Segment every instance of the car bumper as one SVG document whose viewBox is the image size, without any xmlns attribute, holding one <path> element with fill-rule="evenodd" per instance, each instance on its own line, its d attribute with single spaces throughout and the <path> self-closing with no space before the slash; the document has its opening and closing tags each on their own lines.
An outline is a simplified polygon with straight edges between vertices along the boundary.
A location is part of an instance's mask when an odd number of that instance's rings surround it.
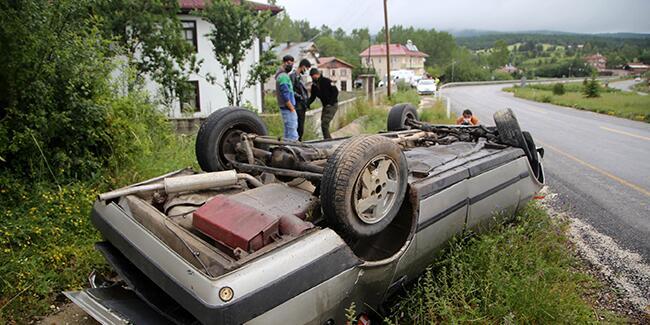
<svg viewBox="0 0 650 325">
<path fill-rule="evenodd" d="M 92 221 L 107 241 L 96 246 L 142 302 L 168 319 L 185 319 L 181 323 L 196 321 L 205 324 L 239 324 L 250 320 L 284 303 L 290 299 L 359 264 L 359 260 L 336 234 L 329 229 L 319 230 L 273 253 L 250 262 L 242 268 L 215 278 L 209 278 L 174 252 L 136 221 L 118 204 L 97 202 L 93 208 Z M 95 303 L 78 304 L 94 316 L 103 312 L 101 306 L 117 311 L 117 318 L 133 321 L 131 310 L 120 310 L 110 303 L 111 299 L 95 299 Z M 235 292 L 232 300 L 225 302 L 219 298 L 219 290 L 228 286 Z M 89 296 L 95 297 L 98 290 L 90 289 L 88 293 L 76 295 L 78 301 L 88 301 Z M 143 315 L 148 313 L 147 309 L 142 309 Z M 167 311 L 178 311 L 170 315 Z"/>
</svg>

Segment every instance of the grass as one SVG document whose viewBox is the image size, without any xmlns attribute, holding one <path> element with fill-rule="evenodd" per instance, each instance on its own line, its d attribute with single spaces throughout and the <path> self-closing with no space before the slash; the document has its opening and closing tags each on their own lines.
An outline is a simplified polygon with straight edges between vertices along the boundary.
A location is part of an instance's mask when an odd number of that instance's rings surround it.
<svg viewBox="0 0 650 325">
<path fill-rule="evenodd" d="M 387 124 L 388 110 L 380 107 L 369 107 L 366 112 L 368 118 L 363 121 L 363 133 L 374 134 L 382 131 L 386 131 Z M 455 119 L 446 117 L 446 109 L 442 101 L 436 101 L 433 106 L 423 108 L 419 110 L 419 120 L 433 124 L 455 124 Z"/>
<path fill-rule="evenodd" d="M 647 79 L 633 85 L 632 89 L 639 92 L 650 93 L 650 84 Z"/>
<path fill-rule="evenodd" d="M 586 110 L 604 114 L 612 115 L 639 121 L 650 122 L 650 96 L 642 96 L 633 92 L 623 92 L 613 89 L 602 89 L 600 97 L 594 98 L 585 98 L 582 92 L 582 83 L 567 83 L 565 86 L 566 93 L 563 95 L 553 95 L 551 89 L 552 85 L 531 85 L 524 88 L 518 87 L 510 87 L 503 90 L 513 92 L 516 97 L 570 107 L 582 110 Z"/>
<path fill-rule="evenodd" d="M 87 286 L 87 275 L 94 269 L 105 271 L 107 267 L 101 256 L 94 248 L 94 243 L 100 240 L 100 235 L 91 224 L 89 217 L 92 204 L 97 194 L 111 187 L 117 187 L 156 176 L 173 170 L 190 166 L 196 167 L 193 136 L 173 136 L 156 146 L 154 150 L 141 154 L 133 164 L 122 166 L 99 180 L 83 182 L 79 181 L 58 186 L 45 182 L 27 185 L 6 176 L 0 179 L 0 323 L 27 323 L 32 316 L 48 314 L 49 306 L 63 300 L 60 291 L 80 289 Z"/>
<path fill-rule="evenodd" d="M 471 322 L 516 324 L 521 323 L 572 323 L 623 322 L 617 316 L 606 311 L 595 309 L 590 303 L 589 292 L 601 285 L 595 279 L 580 271 L 581 265 L 568 247 L 564 224 L 552 219 L 538 205 L 530 204 L 512 220 L 500 218 L 486 231 L 479 235 L 455 237 L 443 253 L 403 296 L 398 298 L 385 321 L 392 324 L 465 323 Z"/>
</svg>

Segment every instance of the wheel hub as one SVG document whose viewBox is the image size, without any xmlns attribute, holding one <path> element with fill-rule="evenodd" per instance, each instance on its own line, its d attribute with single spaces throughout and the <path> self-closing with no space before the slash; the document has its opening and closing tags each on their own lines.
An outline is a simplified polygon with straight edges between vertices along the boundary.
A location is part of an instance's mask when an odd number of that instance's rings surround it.
<svg viewBox="0 0 650 325">
<path fill-rule="evenodd" d="M 355 185 L 355 193 L 353 205 L 359 219 L 366 224 L 374 224 L 382 220 L 394 206 L 398 192 L 399 174 L 396 163 L 389 156 L 383 155 L 373 159 L 363 168 Z"/>
</svg>

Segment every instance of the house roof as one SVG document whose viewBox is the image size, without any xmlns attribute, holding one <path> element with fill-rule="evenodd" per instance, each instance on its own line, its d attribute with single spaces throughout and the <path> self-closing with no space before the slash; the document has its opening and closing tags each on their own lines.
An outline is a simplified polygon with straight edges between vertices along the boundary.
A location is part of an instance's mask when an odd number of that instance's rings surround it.
<svg viewBox="0 0 650 325">
<path fill-rule="evenodd" d="M 182 12 L 183 11 L 200 10 L 205 9 L 210 0 L 179 0 L 179 4 Z M 245 1 L 253 6 L 253 8 L 260 11 L 269 10 L 274 14 L 276 14 L 284 10 L 284 9 L 278 6 L 252 1 Z M 241 0 L 233 0 L 234 3 L 239 4 L 243 1 Z"/>
<path fill-rule="evenodd" d="M 291 55 L 294 59 L 299 60 L 304 58 L 305 54 L 312 48 L 317 51 L 316 47 L 314 42 L 306 41 L 308 42 L 287 42 L 278 44 L 273 50 L 278 57 L 282 57 L 286 55 Z"/>
<path fill-rule="evenodd" d="M 338 62 L 351 68 L 353 68 L 355 67 L 351 64 L 347 62 L 336 57 L 320 57 L 319 60 L 318 68 L 324 67 L 328 64 L 334 62 Z"/>
<path fill-rule="evenodd" d="M 633 62 L 635 63 L 630 63 L 626 64 L 626 67 L 628 67 L 632 69 L 646 69 L 650 68 L 650 66 L 642 63 Z"/>
<path fill-rule="evenodd" d="M 410 50 L 407 46 L 400 44 L 389 44 L 390 51 L 390 55 L 395 56 L 425 57 L 430 56 L 425 53 L 421 52 L 414 47 L 411 48 L 415 50 Z M 385 43 L 383 44 L 376 44 L 369 47 L 359 54 L 361 57 L 376 56 L 386 56 L 386 47 Z"/>
</svg>

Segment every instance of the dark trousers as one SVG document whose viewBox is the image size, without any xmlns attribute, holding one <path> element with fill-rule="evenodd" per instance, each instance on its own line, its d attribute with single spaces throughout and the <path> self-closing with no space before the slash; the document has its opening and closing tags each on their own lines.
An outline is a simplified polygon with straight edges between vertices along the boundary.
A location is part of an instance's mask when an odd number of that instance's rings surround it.
<svg viewBox="0 0 650 325">
<path fill-rule="evenodd" d="M 335 115 L 338 108 L 338 104 L 336 103 L 332 105 L 330 105 L 324 106 L 322 110 L 321 119 L 321 129 L 323 134 L 323 138 L 326 139 L 331 139 L 331 135 L 329 129 L 331 120 L 332 120 Z"/>
<path fill-rule="evenodd" d="M 299 138 L 299 141 L 302 141 L 302 137 L 304 132 L 305 117 L 307 109 L 306 105 L 305 103 L 301 101 L 297 101 L 297 102 L 296 106 L 295 106 L 298 118 L 298 126 L 297 130 Z"/>
</svg>

